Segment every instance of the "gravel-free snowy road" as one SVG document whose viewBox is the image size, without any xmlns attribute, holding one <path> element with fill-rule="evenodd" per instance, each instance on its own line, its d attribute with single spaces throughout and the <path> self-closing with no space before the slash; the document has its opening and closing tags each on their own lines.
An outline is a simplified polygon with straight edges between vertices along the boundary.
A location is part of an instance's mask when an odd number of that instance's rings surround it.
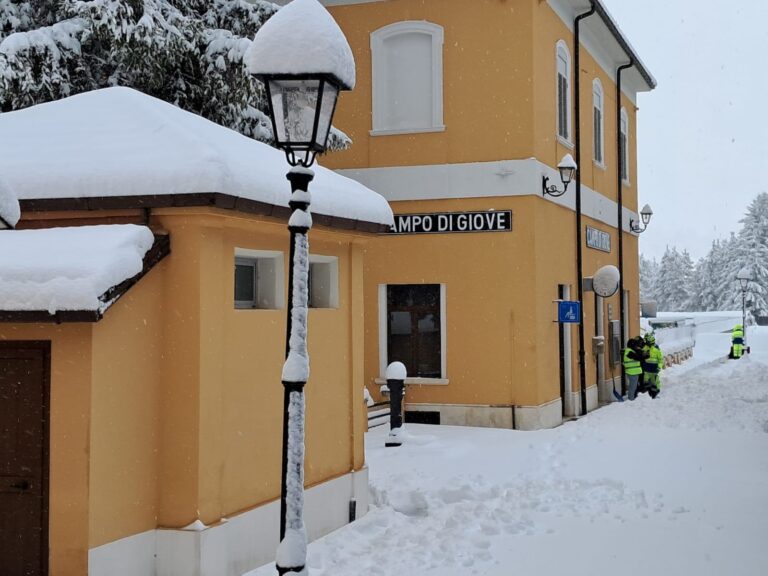
<svg viewBox="0 0 768 576">
<path fill-rule="evenodd" d="M 655 401 L 644 395 L 634 402 L 616 403 L 556 429 L 536 432 L 408 425 L 408 444 L 399 449 L 384 449 L 384 426 L 368 433 L 366 441 L 373 507 L 364 518 L 310 545 L 309 565 L 313 576 L 519 575 L 766 576 L 768 567 L 768 328 L 750 329 L 751 356 L 739 361 L 724 362 L 730 339 L 716 324 L 699 331 L 694 359 L 663 374 L 663 392 Z M 251 576 L 274 575 L 273 564 L 251 572 Z"/>
</svg>

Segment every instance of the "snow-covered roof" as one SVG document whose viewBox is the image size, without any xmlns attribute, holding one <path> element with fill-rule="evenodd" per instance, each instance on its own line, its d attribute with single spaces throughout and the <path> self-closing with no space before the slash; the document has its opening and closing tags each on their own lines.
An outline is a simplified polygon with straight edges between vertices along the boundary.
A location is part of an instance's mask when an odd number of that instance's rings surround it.
<svg viewBox="0 0 768 576">
<path fill-rule="evenodd" d="M 0 234 L 0 253 L 2 257 L 2 271 L 0 275 L 0 311 L 44 311 L 52 315 L 61 311 L 91 311 L 103 313 L 117 295 L 111 295 L 110 290 L 143 271 L 145 256 L 155 242 L 155 237 L 148 227 L 129 224 L 125 225 L 106 225 L 12 231 Z"/>
<path fill-rule="evenodd" d="M 0 179 L 0 229 L 10 227 L 14 227 L 19 220 L 20 214 L 19 204 L 15 194 L 8 184 Z"/>
<path fill-rule="evenodd" d="M 308 73 L 318 73 L 333 74 L 350 90 L 355 86 L 355 64 L 351 49 L 343 33 L 331 15 L 317 0 L 293 0 L 274 15 L 258 30 L 245 58 L 245 62 L 251 74 Z"/>
<path fill-rule="evenodd" d="M 116 87 L 98 90 L 0 115 L 0 174 L 21 200 L 43 199 L 122 197 L 203 193 L 216 193 L 287 208 L 291 188 L 285 176 L 289 167 L 282 152 L 160 100 L 128 88 Z M 318 166 L 310 188 L 313 214 L 389 226 L 393 220 L 391 208 L 383 197 L 355 181 Z"/>
</svg>

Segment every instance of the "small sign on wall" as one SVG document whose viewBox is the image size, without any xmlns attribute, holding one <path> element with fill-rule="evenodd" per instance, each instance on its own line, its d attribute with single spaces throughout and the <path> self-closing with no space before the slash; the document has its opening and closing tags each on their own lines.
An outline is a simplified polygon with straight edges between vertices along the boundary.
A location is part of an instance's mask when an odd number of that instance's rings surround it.
<svg viewBox="0 0 768 576">
<path fill-rule="evenodd" d="M 607 252 L 611 252 L 611 239 L 608 233 L 592 227 L 586 226 L 586 243 L 587 247 Z"/>
<path fill-rule="evenodd" d="M 512 230 L 512 212 L 509 210 L 493 211 L 477 212 L 452 212 L 413 214 L 400 214 L 394 216 L 394 226 L 389 230 L 393 234 L 422 234 L 437 233 L 502 232 Z"/>
<path fill-rule="evenodd" d="M 579 301 L 558 301 L 558 323 L 579 323 L 581 318 L 581 306 Z"/>
</svg>

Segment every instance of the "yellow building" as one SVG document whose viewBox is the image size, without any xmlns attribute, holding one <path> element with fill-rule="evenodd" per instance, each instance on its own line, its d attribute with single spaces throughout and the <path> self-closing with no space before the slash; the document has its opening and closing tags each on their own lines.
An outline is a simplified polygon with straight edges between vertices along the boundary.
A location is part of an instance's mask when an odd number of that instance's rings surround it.
<svg viewBox="0 0 768 576">
<path fill-rule="evenodd" d="M 288 167 L 281 152 L 132 90 L 114 87 L 0 116 L 0 173 L 21 199 L 22 217 L 17 229 L 0 235 L 3 269 L 0 279 L 0 393 L 3 399 L 0 462 L 2 524 L 0 574 L 49 574 L 58 576 L 239 575 L 273 559 L 278 542 L 283 387 L 280 382 L 285 346 L 289 182 L 284 178 Z M 368 491 L 362 439 L 366 424 L 363 397 L 363 251 L 366 241 L 391 224 L 391 212 L 385 200 L 361 185 L 320 167 L 312 184 L 314 227 L 311 233 L 309 337 L 312 371 L 307 389 L 306 520 L 310 538 L 316 538 L 367 512 Z"/>
<path fill-rule="evenodd" d="M 353 138 L 353 147 L 328 159 L 328 165 L 378 191 L 389 200 L 396 215 L 395 233 L 381 237 L 365 248 L 365 383 L 375 393 L 389 361 L 403 361 L 408 369 L 407 420 L 531 429 L 553 426 L 611 400 L 614 386 L 621 387 L 620 349 L 627 336 L 639 333 L 637 234 L 630 229 L 639 222 L 636 156 L 637 94 L 654 89 L 655 82 L 599 0 L 348 0 L 325 1 L 350 42 L 357 65 L 357 89 L 341 97 L 335 123 Z M 622 269 L 623 296 L 598 297 L 581 281 L 608 264 Z M 569 153 L 579 164 L 576 180 L 561 197 L 543 194 L 543 182 L 563 188 L 555 166 Z M 558 323 L 556 300 L 583 301 L 582 327 Z"/>
</svg>

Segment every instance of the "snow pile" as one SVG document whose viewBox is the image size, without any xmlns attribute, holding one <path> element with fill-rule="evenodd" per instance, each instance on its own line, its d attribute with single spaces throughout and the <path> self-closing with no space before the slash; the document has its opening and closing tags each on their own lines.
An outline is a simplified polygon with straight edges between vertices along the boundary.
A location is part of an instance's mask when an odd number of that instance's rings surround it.
<svg viewBox="0 0 768 576">
<path fill-rule="evenodd" d="M 141 272 L 144 256 L 154 242 L 154 236 L 148 228 L 135 225 L 103 225 L 81 227 L 10 231 L 0 234 L 0 259 L 2 266 L 0 277 L 0 311 L 47 311 L 52 314 L 63 310 L 104 310 L 107 304 L 99 298 L 111 288 Z"/>
<path fill-rule="evenodd" d="M 257 33 L 245 58 L 246 65 L 251 74 L 312 73 L 332 74 L 340 80 L 347 90 L 355 87 L 355 64 L 351 49 L 344 35 L 333 18 L 317 0 L 294 0 L 267 21 Z"/>
<path fill-rule="evenodd" d="M 644 395 L 634 402 L 615 403 L 556 429 L 532 432 L 440 426 L 406 425 L 407 444 L 397 450 L 383 448 L 387 431 L 380 427 L 367 433 L 366 457 L 370 472 L 372 509 L 366 516 L 310 545 L 308 562 L 312 576 L 402 575 L 443 576 L 534 574 L 541 576 L 612 574 L 624 576 L 670 575 L 768 575 L 764 536 L 768 531 L 768 489 L 768 327 L 750 332 L 753 355 L 740 361 L 726 361 L 730 335 L 721 331 L 698 333 L 696 358 L 663 372 L 661 394 L 655 401 Z M 272 576 L 274 567 L 264 565 L 251 576 Z"/>
<path fill-rule="evenodd" d="M 15 227 L 20 217 L 20 209 L 18 201 L 14 192 L 3 180 L 0 180 L 0 219 L 8 226 Z"/>
<path fill-rule="evenodd" d="M 657 344 L 664 354 L 674 354 L 695 347 L 695 327 L 692 325 L 688 325 L 670 328 L 660 328 L 653 331 Z"/>
<path fill-rule="evenodd" d="M 128 88 L 107 88 L 0 115 L 0 172 L 21 199 L 68 198 L 217 192 L 278 206 L 288 206 L 290 187 L 285 175 L 289 167 L 282 152 L 164 102 Z M 385 199 L 361 184 L 318 166 L 311 187 L 314 213 L 388 225 L 393 223 L 392 211 Z"/>
</svg>

